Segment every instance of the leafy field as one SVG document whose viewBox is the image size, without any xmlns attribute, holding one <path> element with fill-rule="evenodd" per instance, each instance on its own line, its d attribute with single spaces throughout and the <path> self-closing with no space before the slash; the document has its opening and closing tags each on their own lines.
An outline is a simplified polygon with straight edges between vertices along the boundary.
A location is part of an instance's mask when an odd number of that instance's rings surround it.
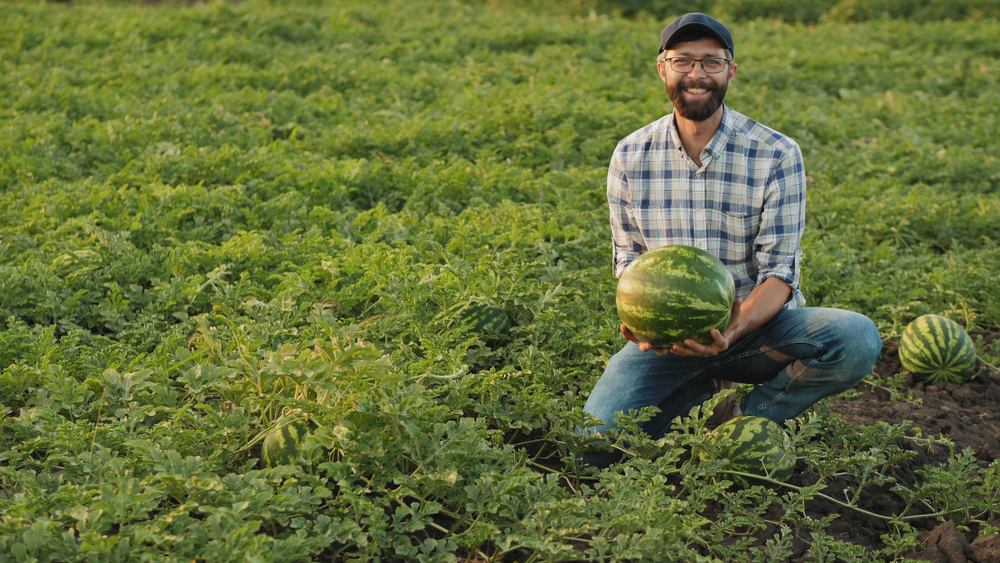
<svg viewBox="0 0 1000 563">
<path fill-rule="evenodd" d="M 642 15 L 632 20 L 584 2 L 531 12 L 519 3 L 374 0 L 276 7 L 260 2 L 183 5 L 0 4 L 0 539 L 0 561 L 600 561 L 646 559 L 682 561 L 902 561 L 937 522 L 952 520 L 971 536 L 997 533 L 1000 501 L 1000 451 L 963 449 L 898 417 L 866 424 L 843 417 L 835 405 L 872 399 L 893 412 L 920 412 L 924 389 L 889 363 L 865 387 L 788 423 L 798 462 L 791 487 L 729 489 L 725 463 L 690 461 L 690 447 L 707 444 L 700 417 L 664 440 L 630 439 L 625 462 L 599 474 L 575 460 L 590 438 L 574 436 L 586 395 L 619 346 L 604 179 L 616 141 L 671 109 L 653 63 L 664 20 Z M 809 304 L 852 309 L 876 320 L 889 356 L 905 324 L 925 312 L 952 317 L 976 336 L 981 361 L 976 394 L 998 393 L 1000 155 L 1000 24 L 987 2 L 954 21 L 827 19 L 814 25 L 734 18 L 739 70 L 727 104 L 799 140 L 810 179 L 803 289 Z M 304 444 L 300 466 L 261 467 L 259 436 L 280 414 L 297 408 L 321 426 Z M 499 304 L 512 323 L 509 331 L 476 331 L 463 312 L 482 301 Z M 834 523 L 860 513 L 878 537 L 864 543 Z"/>
</svg>

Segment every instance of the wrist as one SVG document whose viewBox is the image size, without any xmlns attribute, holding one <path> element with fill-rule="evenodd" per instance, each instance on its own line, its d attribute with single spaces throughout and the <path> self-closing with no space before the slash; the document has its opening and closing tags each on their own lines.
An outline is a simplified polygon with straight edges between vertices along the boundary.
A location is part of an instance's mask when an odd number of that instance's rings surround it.
<svg viewBox="0 0 1000 563">
<path fill-rule="evenodd" d="M 746 324 L 742 317 L 738 319 L 733 319 L 724 331 L 730 342 L 734 342 L 746 334 Z"/>
</svg>

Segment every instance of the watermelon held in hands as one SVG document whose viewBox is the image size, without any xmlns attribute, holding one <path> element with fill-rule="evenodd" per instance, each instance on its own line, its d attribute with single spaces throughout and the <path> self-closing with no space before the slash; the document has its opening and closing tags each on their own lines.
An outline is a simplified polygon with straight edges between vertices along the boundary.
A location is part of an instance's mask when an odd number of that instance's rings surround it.
<svg viewBox="0 0 1000 563">
<path fill-rule="evenodd" d="M 706 251 L 690 246 L 675 245 L 657 248 L 641 255 L 625 268 L 618 282 L 616 303 L 620 319 L 640 341 L 647 341 L 659 348 L 667 348 L 690 339 L 705 344 L 714 342 L 710 332 L 713 328 L 723 331 L 729 324 L 735 298 L 735 285 L 732 275 L 720 260 Z"/>
<path fill-rule="evenodd" d="M 297 458 L 300 444 L 311 431 L 317 428 L 316 424 L 300 413 L 294 413 L 280 417 L 266 432 L 261 449 L 261 457 L 263 464 L 267 467 L 275 467 L 279 465 L 294 464 Z"/>
<path fill-rule="evenodd" d="M 914 379 L 932 384 L 941 382 L 962 383 L 971 378 L 974 373 L 976 365 L 976 350 L 971 338 L 962 327 L 955 322 L 939 315 L 928 314 L 919 317 L 910 323 L 904 330 L 899 343 L 898 352 L 903 368 L 913 373 Z"/>
<path fill-rule="evenodd" d="M 717 446 L 714 459 L 725 459 L 729 461 L 728 468 L 732 470 L 766 477 L 781 482 L 786 482 L 792 476 L 795 466 L 795 456 L 790 452 L 786 451 L 783 443 L 785 435 L 783 428 L 777 423 L 763 417 L 741 416 L 732 419 L 722 424 L 712 432 L 712 439 Z M 701 450 L 694 453 L 703 461 L 709 461 L 714 458 L 709 451 Z M 741 476 L 733 476 L 733 480 L 744 487 L 749 482 Z"/>
</svg>

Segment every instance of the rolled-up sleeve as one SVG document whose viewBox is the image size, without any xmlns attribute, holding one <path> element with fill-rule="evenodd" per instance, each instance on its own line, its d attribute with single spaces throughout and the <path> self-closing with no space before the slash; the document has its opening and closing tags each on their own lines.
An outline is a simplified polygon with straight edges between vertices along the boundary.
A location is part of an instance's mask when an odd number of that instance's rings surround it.
<svg viewBox="0 0 1000 563">
<path fill-rule="evenodd" d="M 800 288 L 800 243 L 804 229 L 806 201 L 806 179 L 802 154 L 797 144 L 791 143 L 790 147 L 783 151 L 766 186 L 759 232 L 754 244 L 754 257 L 758 273 L 757 284 L 763 283 L 767 279 L 773 277 L 780 278 L 790 285 L 794 297 Z"/>
<path fill-rule="evenodd" d="M 646 250 L 640 230 L 633 214 L 632 201 L 632 196 L 627 175 L 622 162 L 622 152 L 623 148 L 621 144 L 614 151 L 609 168 L 607 180 L 607 195 L 610 211 L 610 219 L 613 243 L 613 274 L 616 278 L 620 276 L 625 267 Z"/>
</svg>

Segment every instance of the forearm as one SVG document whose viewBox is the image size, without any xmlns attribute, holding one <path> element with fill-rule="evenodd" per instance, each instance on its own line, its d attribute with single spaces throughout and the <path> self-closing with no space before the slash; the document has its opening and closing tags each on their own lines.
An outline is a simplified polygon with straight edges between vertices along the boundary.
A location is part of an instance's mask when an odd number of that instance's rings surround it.
<svg viewBox="0 0 1000 563">
<path fill-rule="evenodd" d="M 740 325 L 737 327 L 734 340 L 739 338 L 758 328 L 775 316 L 788 300 L 791 295 L 792 289 L 784 280 L 776 277 L 771 277 L 755 287 L 740 308 Z"/>
</svg>

